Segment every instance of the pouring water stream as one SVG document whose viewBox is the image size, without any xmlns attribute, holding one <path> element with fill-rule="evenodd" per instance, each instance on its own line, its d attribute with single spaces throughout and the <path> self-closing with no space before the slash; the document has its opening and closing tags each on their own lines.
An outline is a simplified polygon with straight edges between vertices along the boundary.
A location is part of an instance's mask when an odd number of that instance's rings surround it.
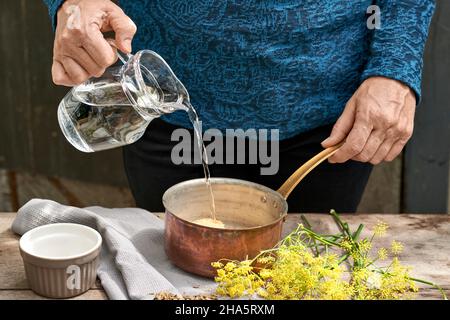
<svg viewBox="0 0 450 320">
<path fill-rule="evenodd" d="M 188 114 L 189 119 L 192 124 L 195 135 L 195 139 L 197 142 L 198 151 L 200 154 L 201 159 L 205 178 L 205 183 L 209 193 L 210 203 L 211 219 L 215 222 L 217 221 L 216 216 L 216 212 L 215 201 L 213 192 L 210 180 L 210 173 L 208 165 L 208 157 L 203 139 L 201 130 L 199 117 L 196 111 L 190 102 L 188 98 L 184 97 L 183 102 L 174 104 L 174 109 L 181 109 L 185 110 Z M 126 54 L 118 52 L 118 57 L 123 64 L 124 64 L 131 58 L 132 54 Z"/>
</svg>

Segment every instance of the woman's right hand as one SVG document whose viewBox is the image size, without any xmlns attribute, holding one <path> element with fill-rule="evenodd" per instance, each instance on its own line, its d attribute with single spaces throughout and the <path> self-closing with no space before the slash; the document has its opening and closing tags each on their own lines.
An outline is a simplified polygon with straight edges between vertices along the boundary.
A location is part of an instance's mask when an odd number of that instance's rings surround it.
<svg viewBox="0 0 450 320">
<path fill-rule="evenodd" d="M 126 53 L 131 53 L 131 42 L 137 28 L 131 19 L 115 4 L 109 0 L 66 0 L 57 13 L 57 24 L 54 43 L 52 71 L 53 82 L 58 85 L 73 86 L 81 83 L 93 76 L 98 77 L 102 75 L 107 67 L 115 63 L 117 56 L 115 51 L 104 37 L 102 32 L 114 31 L 116 45 L 118 49 Z"/>
</svg>

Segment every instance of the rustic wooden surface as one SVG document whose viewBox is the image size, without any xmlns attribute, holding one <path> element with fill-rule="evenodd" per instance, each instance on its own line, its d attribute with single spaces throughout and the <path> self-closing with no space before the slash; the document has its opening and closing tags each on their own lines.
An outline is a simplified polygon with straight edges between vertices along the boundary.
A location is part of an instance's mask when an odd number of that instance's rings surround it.
<svg viewBox="0 0 450 320">
<path fill-rule="evenodd" d="M 389 245 L 390 241 L 394 239 L 403 242 L 405 248 L 400 257 L 402 262 L 412 267 L 414 276 L 438 283 L 450 296 L 450 215 L 439 215 L 377 214 L 359 214 L 355 215 L 343 215 L 353 228 L 360 223 L 366 224 L 366 229 L 362 236 L 367 235 L 378 220 L 382 220 L 390 225 L 387 236 L 376 241 L 374 248 Z M 31 291 L 28 285 L 18 247 L 18 236 L 12 233 L 10 226 L 16 213 L 0 213 L 0 299 L 44 299 Z M 335 231 L 335 224 L 328 215 L 310 214 L 307 216 L 313 226 L 320 232 Z M 74 299 L 108 299 L 98 282 L 92 289 Z M 439 292 L 435 289 L 420 285 L 421 290 L 417 298 L 422 299 L 441 299 Z M 288 217 L 284 229 L 285 235 L 294 228 L 299 221 L 299 215 L 293 214 Z"/>
</svg>

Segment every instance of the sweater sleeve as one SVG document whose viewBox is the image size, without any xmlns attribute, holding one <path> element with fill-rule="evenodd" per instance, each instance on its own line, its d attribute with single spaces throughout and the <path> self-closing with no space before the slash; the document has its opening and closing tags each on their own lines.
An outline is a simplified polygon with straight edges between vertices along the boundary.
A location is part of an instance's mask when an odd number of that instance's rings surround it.
<svg viewBox="0 0 450 320">
<path fill-rule="evenodd" d="M 56 29 L 57 13 L 58 10 L 62 4 L 65 0 L 43 0 L 43 1 L 48 8 L 48 10 L 51 20 L 52 18 L 52 22 L 53 30 L 55 30 Z"/>
<path fill-rule="evenodd" d="M 404 83 L 413 89 L 419 102 L 421 95 L 421 83 L 423 59 L 423 53 L 428 34 L 428 30 L 435 6 L 435 0 L 376 0 L 375 3 L 380 9 L 380 29 L 373 29 L 372 40 L 370 46 L 370 55 L 362 75 L 362 81 L 373 76 L 383 76 L 397 80 Z"/>
</svg>

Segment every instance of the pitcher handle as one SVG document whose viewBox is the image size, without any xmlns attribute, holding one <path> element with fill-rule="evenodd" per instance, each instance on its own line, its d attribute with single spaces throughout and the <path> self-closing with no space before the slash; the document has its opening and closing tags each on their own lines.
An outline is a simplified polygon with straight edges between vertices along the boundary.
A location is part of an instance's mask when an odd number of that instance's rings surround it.
<svg viewBox="0 0 450 320">
<path fill-rule="evenodd" d="M 116 53 L 118 58 L 122 63 L 122 64 L 126 64 L 128 61 L 132 56 L 132 54 L 128 54 L 123 52 L 119 50 L 114 39 L 110 38 L 106 39 L 106 40 L 111 46 L 112 47 L 116 49 Z"/>
</svg>

